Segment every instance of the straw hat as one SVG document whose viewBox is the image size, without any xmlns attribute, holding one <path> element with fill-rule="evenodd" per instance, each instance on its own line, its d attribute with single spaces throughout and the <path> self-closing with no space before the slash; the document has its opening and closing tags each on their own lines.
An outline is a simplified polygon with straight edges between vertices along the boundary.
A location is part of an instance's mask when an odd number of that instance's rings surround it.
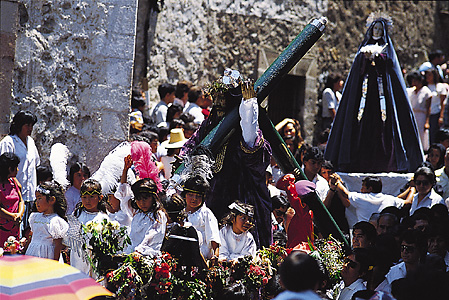
<svg viewBox="0 0 449 300">
<path fill-rule="evenodd" d="M 165 147 L 167 149 L 172 149 L 181 148 L 187 140 L 184 135 L 183 130 L 182 128 L 175 128 L 170 131 L 170 138 L 168 141 L 164 141 L 164 142 L 160 144 Z"/>
</svg>

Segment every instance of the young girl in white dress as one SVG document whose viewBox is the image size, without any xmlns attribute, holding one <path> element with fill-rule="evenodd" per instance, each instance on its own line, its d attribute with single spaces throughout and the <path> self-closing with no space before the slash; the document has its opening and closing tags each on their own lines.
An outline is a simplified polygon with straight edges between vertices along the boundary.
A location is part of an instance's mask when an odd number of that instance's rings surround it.
<svg viewBox="0 0 449 300">
<path fill-rule="evenodd" d="M 62 241 L 66 234 L 69 228 L 65 215 L 67 206 L 62 189 L 57 182 L 45 182 L 39 185 L 36 189 L 36 205 L 38 212 L 31 213 L 29 220 L 32 236 L 31 241 L 27 249 L 26 254 L 27 255 L 50 259 L 59 260 L 61 251 L 63 246 Z"/>
<path fill-rule="evenodd" d="M 223 226 L 220 230 L 220 234 L 221 242 L 219 259 L 223 261 L 236 261 L 240 258 L 249 255 L 255 258 L 257 247 L 253 236 L 248 230 L 253 227 L 254 209 L 252 205 L 247 204 L 236 201 L 229 206 L 230 212 L 222 221 Z"/>
<path fill-rule="evenodd" d="M 84 225 L 90 221 L 100 223 L 105 219 L 109 221 L 106 211 L 106 206 L 105 201 L 102 195 L 102 191 L 100 183 L 93 179 L 86 179 L 81 186 L 80 192 L 81 198 L 81 202 L 78 203 L 73 214 L 79 222 L 70 225 L 73 226 L 80 226 L 80 223 Z M 82 250 L 78 249 L 71 249 L 70 258 L 70 262 L 73 267 L 75 267 L 86 274 L 93 276 L 92 268 L 87 260 L 83 256 L 84 254 Z"/>
<path fill-rule="evenodd" d="M 122 210 L 128 214 L 132 218 L 130 232 L 129 236 L 131 240 L 131 244 L 125 249 L 125 253 L 129 254 L 133 252 L 137 252 L 143 255 L 154 256 L 160 254 L 160 250 L 165 234 L 167 219 L 165 211 L 159 199 L 157 182 L 150 178 L 144 178 L 137 181 L 131 186 L 127 183 L 127 174 L 134 162 L 129 154 L 125 159 L 125 163 L 120 184 L 115 194 L 116 198 L 124 202 L 121 206 Z"/>
<path fill-rule="evenodd" d="M 212 211 L 204 205 L 206 194 L 209 188 L 209 184 L 200 174 L 187 179 L 184 184 L 183 191 L 180 195 L 186 200 L 186 209 L 188 221 L 201 233 L 203 241 L 202 241 L 200 250 L 205 259 L 216 261 L 219 255 L 220 239 L 218 222 Z"/>
</svg>

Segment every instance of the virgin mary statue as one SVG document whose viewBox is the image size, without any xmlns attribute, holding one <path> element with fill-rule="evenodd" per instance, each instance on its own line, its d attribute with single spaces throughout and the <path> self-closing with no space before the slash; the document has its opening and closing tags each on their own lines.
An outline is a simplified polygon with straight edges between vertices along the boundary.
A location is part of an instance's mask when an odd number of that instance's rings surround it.
<svg viewBox="0 0 449 300">
<path fill-rule="evenodd" d="M 329 138 L 325 154 L 325 158 L 333 163 L 338 171 L 374 173 L 385 172 L 414 172 L 423 161 L 423 152 L 413 112 L 409 102 L 404 81 L 398 59 L 388 32 L 391 21 L 388 17 L 379 16 L 372 13 L 367 21 L 368 28 L 363 41 L 360 45 L 344 87 L 342 97 Z"/>
</svg>

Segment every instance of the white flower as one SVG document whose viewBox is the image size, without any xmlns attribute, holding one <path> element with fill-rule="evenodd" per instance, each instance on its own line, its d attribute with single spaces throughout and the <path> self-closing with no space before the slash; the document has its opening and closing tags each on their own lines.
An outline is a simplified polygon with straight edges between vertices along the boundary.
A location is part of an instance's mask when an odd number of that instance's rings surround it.
<svg viewBox="0 0 449 300">
<path fill-rule="evenodd" d="M 120 223 L 116 221 L 112 221 L 110 222 L 114 230 L 116 230 L 120 229 Z"/>
<path fill-rule="evenodd" d="M 387 45 L 388 44 L 381 46 L 376 43 L 375 45 L 367 45 L 363 46 L 360 50 L 360 52 L 368 54 L 370 54 L 371 58 L 375 58 L 373 57 L 376 56 L 382 53 L 385 49 Z"/>
<path fill-rule="evenodd" d="M 16 239 L 14 236 L 9 236 L 7 240 L 8 243 L 12 243 L 17 240 Z"/>
<path fill-rule="evenodd" d="M 103 230 L 103 225 L 101 224 L 96 223 L 93 228 L 95 230 L 98 232 L 102 232 Z"/>
<path fill-rule="evenodd" d="M 91 232 L 93 228 L 95 223 L 92 221 L 88 221 L 85 225 L 87 232 Z"/>
</svg>

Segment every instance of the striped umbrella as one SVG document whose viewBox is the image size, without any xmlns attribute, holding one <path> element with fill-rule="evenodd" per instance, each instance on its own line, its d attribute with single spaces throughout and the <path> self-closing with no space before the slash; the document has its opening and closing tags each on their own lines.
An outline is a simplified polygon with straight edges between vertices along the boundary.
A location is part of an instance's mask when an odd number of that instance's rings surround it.
<svg viewBox="0 0 449 300">
<path fill-rule="evenodd" d="M 37 299 L 55 300 L 90 299 L 97 296 L 109 296 L 113 294 L 100 285 L 94 280 L 75 268 L 63 263 L 52 260 L 23 255 L 0 256 L 0 300 Z"/>
</svg>

